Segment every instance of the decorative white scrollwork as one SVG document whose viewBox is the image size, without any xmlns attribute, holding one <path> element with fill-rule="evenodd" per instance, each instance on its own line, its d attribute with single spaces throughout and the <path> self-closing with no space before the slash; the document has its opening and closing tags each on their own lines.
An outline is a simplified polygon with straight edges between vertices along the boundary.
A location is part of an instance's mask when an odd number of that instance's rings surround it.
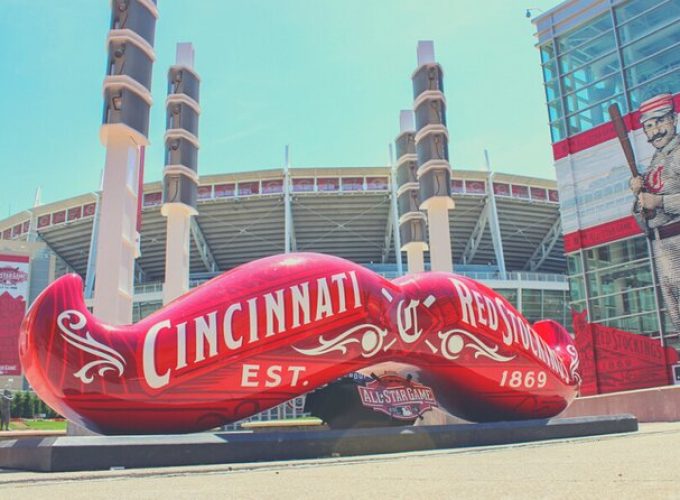
<svg viewBox="0 0 680 500">
<path fill-rule="evenodd" d="M 99 358 L 86 364 L 73 375 L 87 385 L 93 381 L 93 376 L 89 372 L 94 369 L 98 375 L 102 376 L 108 371 L 117 370 L 119 376 L 122 376 L 126 362 L 123 356 L 112 348 L 101 343 L 93 338 L 89 331 L 85 331 L 83 336 L 77 334 L 75 331 L 84 329 L 87 322 L 85 317 L 81 312 L 74 310 L 66 310 L 59 315 L 57 319 L 57 324 L 62 333 L 61 336 L 66 342 L 75 347 Z"/>
<path fill-rule="evenodd" d="M 332 339 L 327 340 L 322 336 L 319 337 L 319 344 L 316 348 L 303 349 L 293 346 L 295 350 L 302 354 L 312 356 L 316 356 L 328 353 L 334 351 L 339 351 L 343 354 L 347 354 L 347 345 L 355 343 L 359 343 L 362 350 L 362 357 L 369 358 L 378 353 L 382 347 L 388 331 L 371 324 L 361 324 L 350 329 Z"/>
<path fill-rule="evenodd" d="M 567 345 L 566 349 L 571 358 L 569 369 L 570 376 L 572 380 L 576 381 L 580 385 L 582 382 L 582 377 L 578 371 L 579 367 L 579 357 L 577 349 L 574 345 Z"/>
<path fill-rule="evenodd" d="M 509 362 L 517 356 L 504 356 L 498 353 L 500 347 L 496 345 L 488 345 L 483 341 L 468 331 L 461 329 L 453 329 L 445 332 L 439 332 L 438 336 L 441 340 L 441 350 L 442 354 L 446 359 L 453 360 L 457 359 L 462 351 L 466 348 L 472 349 L 476 353 L 474 354 L 475 360 L 481 356 L 500 362 Z"/>
</svg>

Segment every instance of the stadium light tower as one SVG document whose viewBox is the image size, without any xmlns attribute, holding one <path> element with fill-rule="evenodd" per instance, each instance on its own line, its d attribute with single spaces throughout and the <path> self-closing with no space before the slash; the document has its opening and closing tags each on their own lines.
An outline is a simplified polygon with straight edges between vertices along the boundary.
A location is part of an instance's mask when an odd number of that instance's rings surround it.
<svg viewBox="0 0 680 500">
<path fill-rule="evenodd" d="M 165 140 L 165 158 L 163 204 L 161 212 L 167 219 L 166 259 L 165 264 L 165 280 L 163 290 L 163 302 L 167 303 L 187 292 L 189 288 L 190 244 L 191 217 L 197 215 L 196 204 L 198 179 L 197 168 L 197 158 L 200 145 L 198 139 L 198 124 L 200 111 L 199 100 L 199 92 L 200 78 L 194 70 L 194 50 L 191 43 L 177 43 L 176 64 L 168 71 L 168 96 L 166 101 L 167 117 Z"/>
<path fill-rule="evenodd" d="M 419 41 L 418 46 L 418 67 L 412 75 L 416 129 L 415 139 L 418 164 L 418 178 L 420 189 L 420 209 L 426 210 L 428 219 L 428 236 L 432 271 L 452 272 L 453 268 L 448 210 L 455 208 L 451 193 L 451 171 L 448 152 L 448 132 L 446 126 L 446 103 L 443 91 L 443 72 L 441 66 L 435 62 L 433 41 Z"/>
<path fill-rule="evenodd" d="M 103 84 L 104 108 L 100 137 L 107 150 L 102 186 L 103 190 L 100 214 L 100 232 L 97 239 L 97 256 L 93 306 L 95 314 L 104 321 L 114 324 L 130 323 L 132 319 L 132 304 L 134 285 L 134 261 L 138 253 L 138 234 L 139 202 L 144 148 L 148 143 L 149 112 L 152 101 L 150 92 L 153 62 L 155 58 L 154 48 L 155 26 L 158 14 L 155 0 L 111 0 L 111 24 L 107 39 L 108 58 L 107 73 Z"/>
<path fill-rule="evenodd" d="M 416 153 L 414 117 L 412 110 L 402 110 L 400 114 L 400 133 L 395 140 L 397 161 L 395 165 L 399 219 L 399 227 L 401 243 L 401 249 L 407 253 L 407 261 L 408 273 L 424 272 L 424 253 L 428 248 L 425 237 L 426 215 L 419 210 L 419 185 L 417 175 L 418 166 Z"/>
</svg>

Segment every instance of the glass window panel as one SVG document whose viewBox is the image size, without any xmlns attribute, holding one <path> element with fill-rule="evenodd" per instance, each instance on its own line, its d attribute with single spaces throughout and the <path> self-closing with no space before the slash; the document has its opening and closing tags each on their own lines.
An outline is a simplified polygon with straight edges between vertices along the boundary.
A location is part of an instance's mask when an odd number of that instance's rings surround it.
<svg viewBox="0 0 680 500">
<path fill-rule="evenodd" d="M 680 89 L 680 68 L 670 73 L 656 79 L 651 80 L 640 86 L 631 90 L 630 94 L 632 109 L 637 109 L 641 103 L 650 98 L 661 93 L 677 93 Z M 674 50 L 680 50 L 677 48 Z"/>
<path fill-rule="evenodd" d="M 676 332 L 676 330 L 668 313 L 665 309 L 662 309 L 661 317 L 661 321 L 663 326 L 663 330 L 668 333 L 669 332 Z"/>
<path fill-rule="evenodd" d="M 590 300 L 590 308 L 593 319 L 598 320 L 634 314 L 638 314 L 655 310 L 655 305 L 654 292 L 653 288 L 643 288 L 645 289 L 630 290 L 623 293 L 596 298 Z"/>
<path fill-rule="evenodd" d="M 660 54 L 637 64 L 631 67 L 625 71 L 626 80 L 629 87 L 633 87 L 680 67 L 680 46 L 677 45 L 672 47 Z"/>
<path fill-rule="evenodd" d="M 643 58 L 653 55 L 671 46 L 680 41 L 680 31 L 679 27 L 680 23 L 676 22 L 671 25 L 656 32 L 623 48 L 622 53 L 624 65 L 628 66 L 638 61 Z"/>
<path fill-rule="evenodd" d="M 592 299 L 602 295 L 619 294 L 634 288 L 638 288 L 652 286 L 652 276 L 649 261 L 644 261 L 633 265 L 629 264 L 587 273 L 588 288 Z"/>
<path fill-rule="evenodd" d="M 556 62 L 554 60 L 547 63 L 542 66 L 543 72 L 543 77 L 545 82 L 548 82 L 556 78 L 557 74 L 556 66 Z"/>
<path fill-rule="evenodd" d="M 550 121 L 554 121 L 564 116 L 562 108 L 561 101 L 559 100 L 555 100 L 548 103 L 548 112 Z"/>
<path fill-rule="evenodd" d="M 566 96 L 567 114 L 578 112 L 591 106 L 593 102 L 598 102 L 616 95 L 622 93 L 623 89 L 622 79 L 620 74 L 615 74 L 594 84 Z"/>
<path fill-rule="evenodd" d="M 543 64 L 551 59 L 554 59 L 554 47 L 553 42 L 549 42 L 540 47 L 541 61 Z"/>
<path fill-rule="evenodd" d="M 560 69 L 563 74 L 570 72 L 606 54 L 615 50 L 616 45 L 613 30 L 584 45 L 575 49 L 559 58 Z"/>
<path fill-rule="evenodd" d="M 560 70 L 563 74 L 573 71 L 590 62 L 606 54 L 615 50 L 616 46 L 616 41 L 613 31 L 603 35 L 595 40 L 575 49 L 559 58 L 560 64 Z"/>
<path fill-rule="evenodd" d="M 559 97 L 560 94 L 559 89 L 559 84 L 557 79 L 552 81 L 545 84 L 545 89 L 547 101 L 551 101 Z"/>
<path fill-rule="evenodd" d="M 608 111 L 608 107 L 614 102 L 618 103 L 622 113 L 627 113 L 627 106 L 622 94 L 614 98 L 604 101 L 578 114 L 569 117 L 568 122 L 568 131 L 570 135 L 576 134 L 585 131 L 610 120 Z"/>
<path fill-rule="evenodd" d="M 543 290 L 543 306 L 542 319 L 552 319 L 559 322 L 560 324 L 564 324 L 567 317 L 567 299 L 564 291 L 554 290 Z"/>
<path fill-rule="evenodd" d="M 569 278 L 569 282 L 570 294 L 571 301 L 576 301 L 585 300 L 586 296 L 585 289 L 585 284 L 584 277 L 579 275 L 580 276 L 574 276 Z"/>
<path fill-rule="evenodd" d="M 620 63 L 618 55 L 615 51 L 583 67 L 567 74 L 562 77 L 562 86 L 564 94 L 577 90 L 620 70 Z"/>
<path fill-rule="evenodd" d="M 676 335 L 674 336 L 666 336 L 665 341 L 667 347 L 672 347 L 677 350 L 680 351 L 680 338 Z"/>
<path fill-rule="evenodd" d="M 569 50 L 582 44 L 596 37 L 606 31 L 612 29 L 612 23 L 610 13 L 605 13 L 588 24 L 573 31 L 557 38 L 557 47 L 560 54 L 562 54 Z"/>
<path fill-rule="evenodd" d="M 674 1 L 659 5 L 658 7 L 648 11 L 622 26 L 619 27 L 619 32 L 621 43 L 626 44 L 642 37 L 676 19 L 680 18 L 680 4 Z"/>
<path fill-rule="evenodd" d="M 576 253 L 567 256 L 567 260 L 568 272 L 571 275 L 576 274 L 582 272 L 582 264 L 580 251 Z"/>
<path fill-rule="evenodd" d="M 598 247 L 585 250 L 586 268 L 590 271 L 619 264 L 629 263 L 638 260 L 648 258 L 647 245 L 644 237 L 637 237 L 630 239 L 621 241 Z"/>
<path fill-rule="evenodd" d="M 136 303 L 133 312 L 133 321 L 138 321 L 143 318 L 156 311 L 162 307 L 162 303 L 158 301 L 153 301 L 151 302 L 146 302 Z"/>
<path fill-rule="evenodd" d="M 495 291 L 500 295 L 502 296 L 515 307 L 517 307 L 517 289 L 496 289 Z"/>
<path fill-rule="evenodd" d="M 542 295 L 540 290 L 522 289 L 522 310 L 521 312 L 530 323 L 542 319 Z"/>
<path fill-rule="evenodd" d="M 566 129 L 564 120 L 560 120 L 551 123 L 551 132 L 552 142 L 555 143 L 562 140 L 566 137 Z"/>
<path fill-rule="evenodd" d="M 625 3 L 621 6 L 614 8 L 615 15 L 618 25 L 656 6 L 660 3 L 659 0 L 632 0 Z"/>
</svg>

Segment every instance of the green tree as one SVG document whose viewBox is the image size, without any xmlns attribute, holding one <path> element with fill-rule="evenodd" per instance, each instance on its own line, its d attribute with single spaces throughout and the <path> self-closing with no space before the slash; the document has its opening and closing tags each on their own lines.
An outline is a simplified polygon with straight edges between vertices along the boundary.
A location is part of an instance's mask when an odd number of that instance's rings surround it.
<svg viewBox="0 0 680 500">
<path fill-rule="evenodd" d="M 22 407 L 23 405 L 24 395 L 23 391 L 15 391 L 13 394 L 13 398 L 11 406 L 11 417 L 19 417 L 21 412 Z"/>
<path fill-rule="evenodd" d="M 18 416 L 24 418 L 33 418 L 33 404 L 32 400 L 31 393 L 27 391 L 23 392 L 22 403 L 20 407 L 20 412 Z"/>
</svg>

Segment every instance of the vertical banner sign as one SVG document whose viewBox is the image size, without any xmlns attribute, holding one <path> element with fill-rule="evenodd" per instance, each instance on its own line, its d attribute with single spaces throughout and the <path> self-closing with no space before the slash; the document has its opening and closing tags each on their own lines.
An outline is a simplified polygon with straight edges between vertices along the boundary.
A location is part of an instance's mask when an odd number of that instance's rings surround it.
<svg viewBox="0 0 680 500">
<path fill-rule="evenodd" d="M 18 349 L 18 342 L 20 326 L 26 310 L 29 287 L 29 256 L 4 255 L 0 254 L 0 375 L 19 375 L 21 372 Z"/>
</svg>

